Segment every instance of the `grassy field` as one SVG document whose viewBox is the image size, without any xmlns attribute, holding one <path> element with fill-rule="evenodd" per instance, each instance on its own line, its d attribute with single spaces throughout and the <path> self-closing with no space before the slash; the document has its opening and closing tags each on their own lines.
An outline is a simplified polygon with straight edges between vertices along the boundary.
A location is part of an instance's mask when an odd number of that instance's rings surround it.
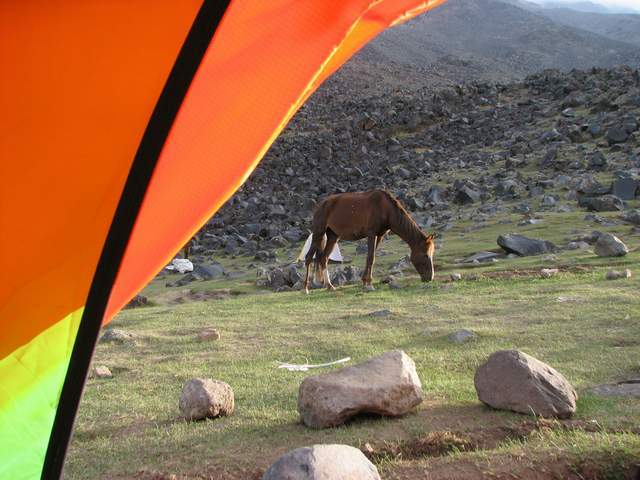
<svg viewBox="0 0 640 480">
<path fill-rule="evenodd" d="M 180 288 L 165 288 L 168 277 L 156 279 L 145 291 L 155 306 L 123 311 L 111 324 L 138 335 L 135 344 L 99 343 L 93 365 L 106 365 L 115 373 L 112 379 L 89 379 L 66 466 L 66 478 L 218 478 L 225 479 L 256 478 L 279 455 L 292 448 L 317 443 L 344 443 L 368 449 L 386 479 L 441 478 L 625 478 L 640 458 L 640 398 L 600 397 L 591 392 L 592 386 L 640 376 L 639 236 L 625 223 L 609 229 L 585 223 L 584 212 L 567 213 L 542 213 L 542 224 L 517 227 L 518 215 L 499 215 L 480 223 L 465 219 L 443 235 L 437 258 L 437 280 L 425 286 L 412 274 L 400 279 L 402 290 L 392 290 L 378 282 L 376 292 L 364 293 L 359 286 L 342 287 L 336 292 L 314 291 L 308 297 L 298 292 L 272 293 L 256 289 L 248 258 L 221 259 L 227 269 L 248 272 L 233 280 L 201 282 Z M 320 363 L 350 356 L 353 364 L 392 349 L 402 349 L 414 359 L 426 399 L 414 412 L 399 419 L 364 417 L 336 429 L 312 430 L 301 425 L 296 408 L 298 387 L 307 373 L 277 369 L 277 362 Z M 566 376 L 579 393 L 576 416 L 570 421 L 550 422 L 486 408 L 477 399 L 472 381 L 476 367 L 498 349 L 520 349 L 550 364 Z M 632 251 L 624 258 L 606 259 L 596 257 L 592 251 L 559 251 L 556 255 L 509 259 L 482 266 L 458 265 L 457 260 L 483 249 L 495 249 L 497 234 L 515 231 L 561 244 L 593 229 L 611 231 L 622 237 Z M 228 382 L 235 391 L 236 410 L 234 416 L 190 424 L 181 419 L 177 405 L 182 385 L 192 377 L 210 377 Z M 407 253 L 406 247 L 393 237 L 384 243 L 376 268 L 379 281 L 389 266 Z M 604 275 L 613 266 L 633 270 L 633 278 L 608 282 Z M 464 328 L 478 335 L 469 343 L 454 344 L 447 335 Z M 211 342 L 198 341 L 198 333 L 209 326 L 219 329 L 222 339 Z M 342 248 L 358 267 L 365 262 L 352 243 Z M 539 276 L 542 267 L 560 267 L 560 274 L 546 280 Z M 299 245 L 277 252 L 282 261 L 296 257 Z M 188 301 L 193 291 L 209 293 L 210 301 Z M 392 315 L 377 318 L 369 313 L 388 308 Z M 463 281 L 450 282 L 449 272 L 461 272 Z"/>
</svg>

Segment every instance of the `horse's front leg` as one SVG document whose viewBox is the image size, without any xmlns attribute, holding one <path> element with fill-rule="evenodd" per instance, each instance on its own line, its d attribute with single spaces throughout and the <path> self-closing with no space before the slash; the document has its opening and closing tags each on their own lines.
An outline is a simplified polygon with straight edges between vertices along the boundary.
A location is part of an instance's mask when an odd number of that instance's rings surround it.
<svg viewBox="0 0 640 480">
<path fill-rule="evenodd" d="M 367 262 L 362 276 L 363 286 L 364 290 L 371 291 L 375 290 L 372 284 L 372 271 L 375 260 L 375 253 L 377 242 L 377 235 L 368 235 L 368 249 Z"/>
</svg>

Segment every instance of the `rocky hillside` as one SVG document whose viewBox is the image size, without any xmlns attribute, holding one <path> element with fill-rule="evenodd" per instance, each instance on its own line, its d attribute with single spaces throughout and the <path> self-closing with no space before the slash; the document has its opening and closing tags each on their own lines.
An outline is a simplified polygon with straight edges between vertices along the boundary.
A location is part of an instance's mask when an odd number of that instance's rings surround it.
<svg viewBox="0 0 640 480">
<path fill-rule="evenodd" d="M 305 238 L 315 202 L 330 193 L 385 188 L 401 198 L 421 225 L 444 232 L 460 219 L 480 220 L 486 216 L 515 211 L 532 216 L 536 210 L 564 211 L 614 209 L 623 211 L 639 192 L 637 188 L 640 163 L 640 72 L 627 67 L 564 73 L 551 69 L 511 84 L 475 83 L 433 92 L 431 87 L 352 101 L 336 84 L 325 85 L 300 111 L 244 186 L 198 235 L 193 252 L 197 255 L 247 255 L 263 261 L 273 260 L 272 250 Z"/>
<path fill-rule="evenodd" d="M 571 26 L 557 22 L 549 17 L 500 0 L 449 0 L 446 4 L 399 27 L 386 31 L 360 52 L 355 61 L 385 69 L 390 65 L 411 66 L 428 75 L 440 76 L 458 82 L 480 79 L 498 81 L 519 78 L 546 68 L 570 69 L 597 66 L 610 67 L 620 64 L 640 65 L 640 50 L 638 46 L 615 40 L 577 27 L 578 19 Z M 601 29 L 606 32 L 613 27 L 609 24 Z M 620 35 L 628 28 L 626 24 L 620 28 Z"/>
</svg>

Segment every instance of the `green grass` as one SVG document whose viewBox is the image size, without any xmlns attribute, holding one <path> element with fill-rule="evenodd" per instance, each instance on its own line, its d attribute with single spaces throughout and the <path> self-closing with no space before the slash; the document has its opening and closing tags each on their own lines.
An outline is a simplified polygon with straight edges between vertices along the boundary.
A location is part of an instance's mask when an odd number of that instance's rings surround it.
<svg viewBox="0 0 640 480">
<path fill-rule="evenodd" d="M 204 282 L 181 288 L 204 290 L 230 288 L 238 294 L 222 300 L 125 310 L 111 323 L 139 335 L 137 345 L 99 344 L 93 365 L 107 365 L 114 373 L 114 379 L 88 381 L 66 467 L 66 478 L 109 478 L 130 475 L 141 470 L 195 476 L 221 468 L 263 468 L 286 450 L 307 444 L 333 442 L 360 445 L 369 441 L 397 441 L 437 430 L 462 431 L 523 421 L 524 416 L 488 410 L 478 402 L 473 385 L 474 370 L 493 350 L 518 348 L 546 362 L 564 374 L 579 392 L 577 420 L 601 424 L 605 432 L 636 428 L 640 419 L 640 399 L 601 397 L 589 393 L 592 386 L 638 375 L 640 348 L 640 281 L 637 275 L 628 280 L 606 281 L 603 276 L 611 264 L 634 270 L 640 259 L 638 236 L 628 235 L 628 225 L 604 230 L 620 233 L 633 251 L 622 259 L 600 259 L 590 251 L 561 251 L 553 262 L 540 257 L 514 259 L 477 267 L 455 265 L 456 259 L 483 249 L 494 249 L 497 233 L 516 231 L 562 243 L 576 232 L 591 231 L 581 220 L 585 212 L 543 214 L 544 224 L 522 227 L 500 224 L 490 219 L 483 228 L 469 230 L 470 222 L 460 224 L 444 235 L 442 249 L 437 253 L 439 279 L 446 278 L 448 272 L 461 271 L 465 278 L 478 274 L 478 279 L 453 282 L 439 280 L 425 287 L 413 274 L 401 280 L 404 288 L 396 291 L 377 283 L 377 291 L 364 294 L 359 286 L 343 287 L 336 292 L 314 291 L 308 297 L 298 292 L 256 294 L 252 272 L 242 279 Z M 426 398 L 416 412 L 399 419 L 363 418 L 336 429 L 311 430 L 300 424 L 296 408 L 297 390 L 306 373 L 277 369 L 277 361 L 321 363 L 351 355 L 354 363 L 391 349 L 403 349 L 415 360 Z M 181 419 L 177 403 L 183 383 L 194 377 L 210 377 L 228 382 L 235 391 L 236 409 L 234 416 L 190 424 Z M 552 439 L 531 441 L 526 448 L 532 456 L 541 455 L 555 442 L 574 461 L 608 451 L 611 436 L 560 432 Z M 375 269 L 379 280 L 389 266 L 408 251 L 396 238 L 388 239 Z M 556 265 L 574 268 L 545 280 L 534 274 L 519 276 L 514 272 Z M 611 433 L 621 449 L 640 456 L 638 435 Z M 462 328 L 473 330 L 478 338 L 464 345 L 453 344 L 446 336 Z M 207 326 L 219 329 L 223 338 L 214 342 L 199 342 L 196 335 Z M 166 293 L 166 278 L 155 281 L 145 292 L 153 299 Z M 456 454 L 474 462 L 482 458 L 482 451 Z M 392 315 L 380 318 L 369 316 L 370 311 L 390 308 Z M 222 259 L 228 266 L 248 264 L 249 258 Z M 517 452 L 523 445 L 507 444 L 497 454 Z M 282 259 L 298 251 L 299 245 L 279 252 Z M 345 254 L 355 255 L 355 245 L 344 245 Z M 402 461 L 382 465 L 389 473 Z M 354 256 L 354 263 L 362 264 L 364 256 Z M 505 272 L 502 277 L 490 277 L 496 270 Z"/>
</svg>

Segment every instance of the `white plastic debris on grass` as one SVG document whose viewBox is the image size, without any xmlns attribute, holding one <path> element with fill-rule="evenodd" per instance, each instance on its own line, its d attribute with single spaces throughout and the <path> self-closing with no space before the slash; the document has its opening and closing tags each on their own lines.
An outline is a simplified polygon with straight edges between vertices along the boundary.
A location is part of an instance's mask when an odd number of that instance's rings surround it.
<svg viewBox="0 0 640 480">
<path fill-rule="evenodd" d="M 286 369 L 290 371 L 307 371 L 314 368 L 319 368 L 345 363 L 351 360 L 351 357 L 346 357 L 341 359 L 331 362 L 319 364 L 293 364 L 281 362 L 278 362 L 279 364 L 278 368 L 282 368 Z"/>
<path fill-rule="evenodd" d="M 194 267 L 191 261 L 186 259 L 175 258 L 171 263 L 171 264 L 165 267 L 166 270 L 175 271 L 179 272 L 181 274 L 193 271 Z"/>
<path fill-rule="evenodd" d="M 306 255 L 309 250 L 311 246 L 312 240 L 312 234 L 310 234 L 307 239 L 297 259 L 298 262 L 301 262 L 305 260 Z M 343 262 L 343 257 L 338 246 L 337 242 L 331 253 L 329 257 L 330 260 L 338 262 Z M 326 233 L 323 238 L 323 244 L 327 243 L 326 242 Z"/>
</svg>

